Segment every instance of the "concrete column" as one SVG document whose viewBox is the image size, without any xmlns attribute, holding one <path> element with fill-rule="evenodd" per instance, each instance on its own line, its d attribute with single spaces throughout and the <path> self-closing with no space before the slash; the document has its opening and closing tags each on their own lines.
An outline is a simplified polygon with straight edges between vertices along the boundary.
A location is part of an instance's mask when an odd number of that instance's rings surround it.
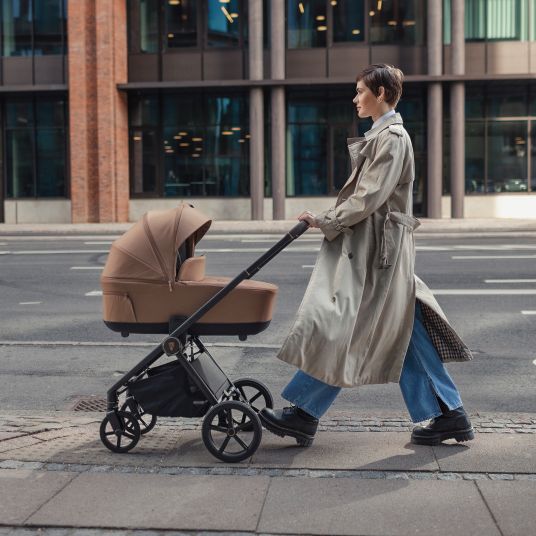
<svg viewBox="0 0 536 536">
<path fill-rule="evenodd" d="M 253 221 L 264 219 L 264 212 L 263 208 L 264 200 L 264 120 L 263 91 L 260 86 L 250 90 L 250 169 L 251 213 Z M 248 7 L 249 39 L 249 72 L 250 80 L 263 80 L 263 41 L 262 0 L 249 0 Z"/>
<path fill-rule="evenodd" d="M 452 82 L 450 94 L 451 138 L 451 218 L 464 218 L 465 172 L 465 82 Z M 452 72 L 456 75 L 465 75 L 465 42 L 464 23 L 465 17 L 463 0 L 452 0 Z"/>
<path fill-rule="evenodd" d="M 129 187 L 128 158 L 128 117 L 126 95 L 118 92 L 115 84 L 127 82 L 126 1 L 111 2 L 104 0 L 68 0 L 68 25 L 69 43 L 68 57 L 71 188 L 72 222 L 120 222 L 128 220 Z"/>
<path fill-rule="evenodd" d="M 442 86 L 441 82 L 430 82 L 428 86 L 427 117 L 427 216 L 431 218 L 441 218 L 442 177 L 443 171 L 443 133 Z M 442 0 L 428 0 L 427 33 L 428 37 L 427 46 L 428 75 L 438 76 L 442 75 L 443 68 L 442 51 Z"/>
<path fill-rule="evenodd" d="M 285 219 L 286 177 L 286 113 L 285 90 L 283 86 L 274 86 L 271 91 L 271 168 L 273 211 L 273 220 Z M 271 29 L 271 78 L 281 80 L 285 79 L 285 0 L 271 0 L 270 5 Z"/>
</svg>

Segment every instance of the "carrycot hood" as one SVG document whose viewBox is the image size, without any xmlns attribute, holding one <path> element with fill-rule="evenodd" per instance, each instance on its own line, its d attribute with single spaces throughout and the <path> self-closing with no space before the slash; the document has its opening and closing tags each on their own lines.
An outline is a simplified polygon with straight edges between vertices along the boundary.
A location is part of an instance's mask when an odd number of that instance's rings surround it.
<svg viewBox="0 0 536 536">
<path fill-rule="evenodd" d="M 168 210 L 149 211 L 130 229 L 119 238 L 113 242 L 110 253 L 102 274 L 102 278 L 129 279 L 164 281 L 170 283 L 175 280 L 176 260 L 177 249 L 191 236 L 195 246 L 209 229 L 212 221 L 200 211 L 185 203 L 181 203 L 178 207 Z"/>
</svg>

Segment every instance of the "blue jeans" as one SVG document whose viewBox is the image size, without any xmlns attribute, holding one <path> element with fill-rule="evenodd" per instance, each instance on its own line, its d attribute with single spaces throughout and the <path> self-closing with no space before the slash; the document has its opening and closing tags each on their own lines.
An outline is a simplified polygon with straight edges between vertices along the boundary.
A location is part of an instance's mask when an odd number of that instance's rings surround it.
<svg viewBox="0 0 536 536">
<path fill-rule="evenodd" d="M 422 321 L 422 313 L 419 302 L 416 301 L 414 322 L 412 334 L 404 362 L 399 383 L 406 406 L 413 422 L 419 422 L 427 420 L 442 414 L 437 397 L 441 399 L 450 410 L 462 406 L 461 398 L 457 389 L 440 358 Z M 326 412 L 340 392 L 341 388 L 329 385 L 299 370 L 282 392 L 282 397 L 311 415 L 319 418 Z"/>
</svg>

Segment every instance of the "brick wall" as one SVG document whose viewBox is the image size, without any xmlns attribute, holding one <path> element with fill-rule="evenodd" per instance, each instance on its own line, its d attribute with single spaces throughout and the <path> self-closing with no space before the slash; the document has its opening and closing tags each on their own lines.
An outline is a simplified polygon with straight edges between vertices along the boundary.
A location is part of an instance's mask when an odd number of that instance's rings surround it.
<svg viewBox="0 0 536 536">
<path fill-rule="evenodd" d="M 116 85 L 127 81 L 126 0 L 68 0 L 68 59 L 71 185 L 72 223 L 87 222 L 123 222 L 128 220 L 129 185 L 128 172 L 128 113 L 126 96 L 118 91 Z"/>
</svg>

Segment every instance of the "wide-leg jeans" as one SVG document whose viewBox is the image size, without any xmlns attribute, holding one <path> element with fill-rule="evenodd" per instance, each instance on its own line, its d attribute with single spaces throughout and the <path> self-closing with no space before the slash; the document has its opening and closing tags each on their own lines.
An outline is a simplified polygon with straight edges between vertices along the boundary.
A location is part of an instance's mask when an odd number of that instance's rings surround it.
<svg viewBox="0 0 536 536">
<path fill-rule="evenodd" d="M 438 416 L 442 414 L 438 399 L 438 396 L 449 409 L 455 409 L 463 405 L 459 392 L 439 356 L 422 321 L 422 313 L 419 301 L 416 301 L 414 322 L 411 339 L 404 361 L 399 384 L 408 411 L 413 422 L 421 422 Z M 281 396 L 286 400 L 313 416 L 319 419 L 329 408 L 341 391 L 340 387 L 329 385 L 299 370 L 284 389 Z"/>
</svg>

